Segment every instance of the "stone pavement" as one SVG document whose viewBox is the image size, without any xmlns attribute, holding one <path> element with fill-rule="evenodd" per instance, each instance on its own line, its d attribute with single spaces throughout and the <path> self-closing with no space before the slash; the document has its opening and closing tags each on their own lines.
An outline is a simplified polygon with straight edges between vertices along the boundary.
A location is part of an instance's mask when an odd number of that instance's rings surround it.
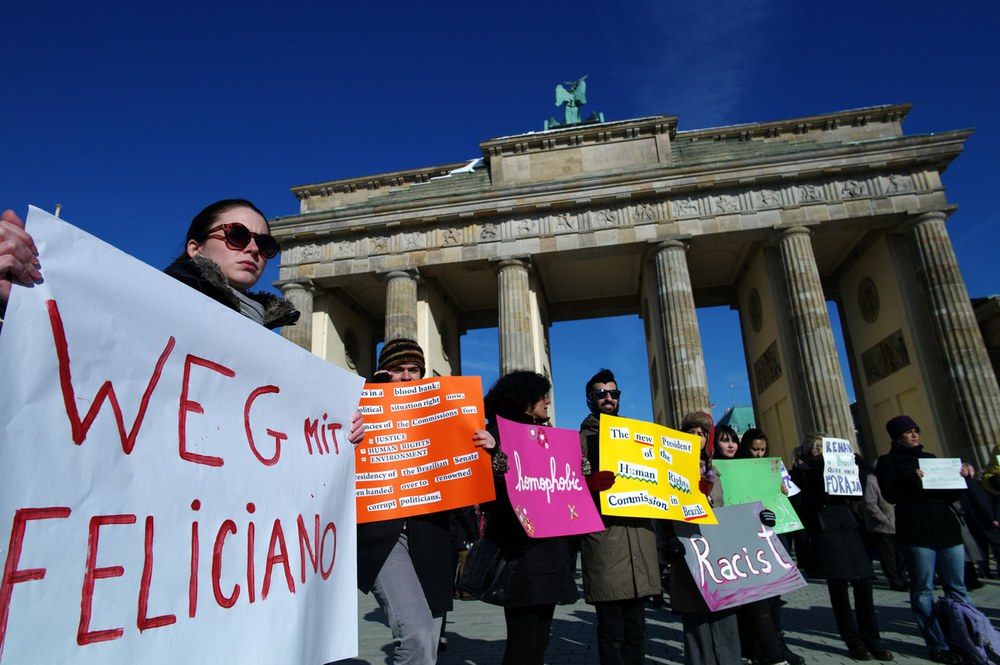
<svg viewBox="0 0 1000 665">
<path fill-rule="evenodd" d="M 853 664 L 838 636 L 825 584 L 822 580 L 811 580 L 809 586 L 786 595 L 781 618 L 789 647 L 811 664 L 830 665 Z M 447 648 L 439 654 L 438 665 L 492 665 L 500 662 L 504 650 L 505 630 L 503 609 L 476 601 L 455 601 L 455 608 L 447 617 Z M 580 600 L 575 605 L 557 606 L 545 662 L 554 665 L 598 665 L 593 608 Z M 880 578 L 875 584 L 875 598 L 884 646 L 896 654 L 896 663 L 927 663 L 925 647 L 913 620 L 906 593 L 892 592 Z M 373 596 L 359 594 L 359 658 L 341 661 L 343 665 L 389 665 L 391 661 L 391 634 Z M 667 609 L 650 606 L 647 612 L 647 663 L 683 663 L 683 656 L 679 618 Z M 972 592 L 976 605 L 1000 627 L 1000 580 L 983 580 L 987 586 Z"/>
</svg>

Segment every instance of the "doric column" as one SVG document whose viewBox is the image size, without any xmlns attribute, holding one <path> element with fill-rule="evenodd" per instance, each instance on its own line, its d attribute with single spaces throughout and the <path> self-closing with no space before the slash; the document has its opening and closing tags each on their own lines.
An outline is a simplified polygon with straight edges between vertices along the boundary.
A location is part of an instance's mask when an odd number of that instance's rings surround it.
<svg viewBox="0 0 1000 665">
<path fill-rule="evenodd" d="M 417 274 L 415 270 L 398 270 L 387 273 L 384 277 L 387 284 L 386 298 L 385 341 L 402 338 L 417 340 L 418 331 L 417 326 Z"/>
<path fill-rule="evenodd" d="M 686 260 L 687 245 L 681 241 L 673 240 L 662 243 L 655 248 L 653 257 L 656 273 L 656 285 L 663 333 L 664 369 L 667 387 L 666 404 L 672 415 L 672 422 L 677 427 L 686 414 L 696 410 L 709 412 L 710 405 L 706 371 L 690 277 Z"/>
<path fill-rule="evenodd" d="M 527 261 L 519 259 L 509 259 L 498 262 L 496 269 L 498 278 L 500 372 L 502 376 L 514 370 L 534 369 L 534 359 L 532 339 L 531 296 Z"/>
<path fill-rule="evenodd" d="M 289 281 L 281 285 L 282 293 L 300 313 L 300 318 L 294 326 L 284 326 L 281 331 L 283 336 L 308 351 L 312 351 L 312 318 L 314 307 L 314 296 L 315 290 L 310 280 Z"/>
<path fill-rule="evenodd" d="M 919 216 L 909 231 L 915 251 L 917 274 L 928 301 L 935 338 L 943 361 L 955 412 L 963 430 L 964 438 L 981 468 L 995 461 L 989 455 L 991 447 L 1000 441 L 1000 393 L 966 288 L 945 225 L 946 214 L 939 212 L 931 212 Z M 966 451 L 951 450 L 947 454 L 960 455 Z"/>
<path fill-rule="evenodd" d="M 782 232 L 778 242 L 780 250 L 795 357 L 803 392 L 800 404 L 806 409 L 804 426 L 834 437 L 846 438 L 856 445 L 857 441 L 820 277 L 810 240 L 811 232 L 804 227 L 793 227 Z"/>
</svg>

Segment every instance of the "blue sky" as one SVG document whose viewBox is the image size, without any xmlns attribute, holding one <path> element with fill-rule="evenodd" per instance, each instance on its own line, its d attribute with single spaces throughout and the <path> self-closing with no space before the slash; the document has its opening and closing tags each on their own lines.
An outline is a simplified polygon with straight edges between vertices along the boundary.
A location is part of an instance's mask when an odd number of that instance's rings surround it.
<svg viewBox="0 0 1000 665">
<path fill-rule="evenodd" d="M 253 199 L 270 217 L 297 213 L 294 185 L 459 161 L 479 156 L 479 143 L 490 138 L 541 129 L 543 119 L 555 115 L 554 84 L 588 74 L 588 111 L 603 111 L 608 121 L 658 114 L 678 115 L 680 130 L 781 119 L 881 104 L 912 102 L 904 128 L 910 134 L 976 128 L 964 152 L 944 175 L 949 198 L 960 207 L 948 225 L 971 296 L 1000 293 L 994 260 L 1000 211 L 995 202 L 1000 125 L 996 115 L 1000 4 L 984 1 L 930 2 L 926 0 L 824 3 L 734 0 L 526 3 L 303 2 L 76 2 L 40 0 L 0 5 L 0 84 L 0 205 L 24 213 L 29 203 L 49 210 L 61 202 L 64 218 L 159 268 L 177 254 L 189 219 L 208 202 L 237 195 Z M 650 419 L 647 370 L 639 320 L 631 318 L 557 324 L 552 331 L 558 423 L 573 428 L 585 414 L 582 385 L 601 365 L 615 368 L 624 391 L 622 415 Z M 718 409 L 750 400 L 735 312 L 712 310 L 700 312 L 712 397 Z M 496 336 L 493 330 L 471 333 L 462 340 L 466 373 L 496 378 Z"/>
</svg>

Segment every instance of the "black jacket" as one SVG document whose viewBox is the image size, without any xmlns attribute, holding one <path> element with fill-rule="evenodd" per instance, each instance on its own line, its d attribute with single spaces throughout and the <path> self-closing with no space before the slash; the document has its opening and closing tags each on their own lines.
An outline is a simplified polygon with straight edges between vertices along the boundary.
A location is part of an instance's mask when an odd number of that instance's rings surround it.
<svg viewBox="0 0 1000 665">
<path fill-rule="evenodd" d="M 949 505 L 959 499 L 966 490 L 925 490 L 917 473 L 920 458 L 936 458 L 933 454 L 924 452 L 922 446 L 908 447 L 893 443 L 889 453 L 879 458 L 876 471 L 882 493 L 886 500 L 896 505 L 896 541 L 902 544 L 933 548 L 945 548 L 963 544 L 960 525 Z"/>
</svg>

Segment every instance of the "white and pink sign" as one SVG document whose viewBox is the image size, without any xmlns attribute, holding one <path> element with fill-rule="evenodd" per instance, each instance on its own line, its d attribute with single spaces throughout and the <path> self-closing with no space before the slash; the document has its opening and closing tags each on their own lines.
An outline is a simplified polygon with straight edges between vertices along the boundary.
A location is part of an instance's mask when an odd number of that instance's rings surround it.
<svg viewBox="0 0 1000 665">
<path fill-rule="evenodd" d="M 581 470 L 582 456 L 579 435 L 576 431 L 536 425 L 527 425 L 497 418 L 502 448 L 508 456 L 509 469 L 505 477 L 510 502 L 527 535 L 536 538 L 584 534 L 605 529 L 591 497 Z"/>
</svg>

